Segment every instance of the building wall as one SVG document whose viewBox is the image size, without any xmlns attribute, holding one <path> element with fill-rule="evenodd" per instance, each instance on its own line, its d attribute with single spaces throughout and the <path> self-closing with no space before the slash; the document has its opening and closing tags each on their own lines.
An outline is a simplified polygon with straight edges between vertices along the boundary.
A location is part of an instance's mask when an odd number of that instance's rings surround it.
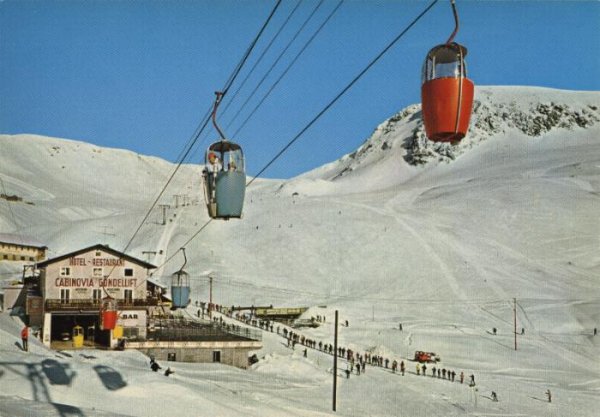
<svg viewBox="0 0 600 417">
<path fill-rule="evenodd" d="M 25 261 L 32 262 L 44 260 L 46 256 L 46 252 L 45 248 L 37 248 L 28 246 L 24 246 L 16 244 L 6 243 L 0 243 L 0 261 L 4 260 L 11 261 Z"/>
<path fill-rule="evenodd" d="M 244 369 L 248 368 L 248 359 L 250 351 L 257 350 L 256 348 L 236 347 L 229 348 L 227 347 L 222 347 L 218 348 L 147 348 L 137 349 L 149 356 L 153 357 L 159 362 L 168 360 L 170 355 L 174 354 L 176 362 L 213 363 L 213 351 L 219 351 L 221 359 L 220 363 Z M 167 364 L 163 364 L 163 368 L 173 365 Z"/>
<path fill-rule="evenodd" d="M 73 300 L 81 300 L 85 299 L 92 300 L 94 289 L 101 290 L 101 297 L 105 297 L 107 292 L 111 297 L 118 299 L 124 299 L 126 290 L 132 290 L 132 300 L 146 300 L 146 282 L 148 271 L 144 267 L 99 249 L 91 251 L 47 265 L 41 272 L 42 292 L 45 299 L 61 299 L 61 290 L 69 290 L 69 298 Z"/>
<path fill-rule="evenodd" d="M 145 339 L 147 335 L 146 331 L 147 317 L 147 312 L 144 310 L 127 310 L 125 311 L 120 311 L 117 323 L 117 325 L 123 327 L 123 337 L 129 340 Z"/>
</svg>

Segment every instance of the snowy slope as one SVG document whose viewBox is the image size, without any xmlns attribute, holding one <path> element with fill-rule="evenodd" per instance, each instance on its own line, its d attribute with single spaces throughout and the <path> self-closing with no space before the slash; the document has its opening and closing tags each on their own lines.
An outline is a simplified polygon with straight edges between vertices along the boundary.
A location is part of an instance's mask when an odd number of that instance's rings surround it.
<svg viewBox="0 0 600 417">
<path fill-rule="evenodd" d="M 560 415 L 589 416 L 600 389 L 599 343 L 590 330 L 600 325 L 600 222 L 600 94 L 524 87 L 479 87 L 470 134 L 459 146 L 431 144 L 423 136 L 419 105 L 408 107 L 382 124 L 356 152 L 289 181 L 264 180 L 249 188 L 243 221 L 211 222 L 187 247 L 194 299 L 207 299 L 207 273 L 215 277 L 214 295 L 218 303 L 312 307 L 308 315 L 327 314 L 327 325 L 302 333 L 332 343 L 334 308 L 352 324 L 340 332 L 341 343 L 360 351 L 370 350 L 394 359 L 411 358 L 416 349 L 432 350 L 442 355 L 444 366 L 477 374 L 480 390 L 477 407 L 468 387 L 409 374 L 408 383 L 380 368 L 340 383 L 339 415 Z M 23 355 L 14 344 L 19 328 L 3 315 L 0 361 L 39 364 L 52 357 L 86 377 L 73 379 L 75 389 L 49 385 L 46 376 L 43 390 L 34 387 L 29 376 L 3 364 L 0 383 L 12 382 L 0 402 L 0 414 L 9 416 L 16 406 L 15 398 L 75 405 L 87 416 L 101 410 L 130 415 L 158 415 L 162 404 L 184 415 L 195 415 L 192 409 L 212 410 L 212 415 L 326 415 L 330 409 L 331 357 L 311 351 L 308 358 L 288 350 L 276 335 L 265 334 L 264 359 L 248 372 L 206 365 L 186 365 L 174 378 L 154 386 L 157 375 L 149 375 L 142 355 L 90 352 L 96 359 L 60 357 L 37 346 L 35 355 Z M 23 202 L 0 203 L 0 231 L 25 233 L 48 243 L 52 256 L 99 242 L 123 248 L 174 167 L 166 162 L 125 151 L 100 148 L 79 142 L 23 135 L 0 137 L 0 173 L 8 194 L 23 197 Z M 162 214 L 156 208 L 127 252 L 146 260 L 143 251 L 164 251 L 148 261 L 161 265 L 206 223 L 199 183 L 201 166 L 185 166 L 160 202 L 171 205 L 166 226 L 161 226 Z M 116 369 L 128 386 L 114 390 L 103 387 L 94 369 L 98 364 Z M 526 328 L 515 353 L 512 335 L 512 298 L 518 298 L 518 326 Z M 183 260 L 176 257 L 157 272 L 165 284 Z M 173 194 L 186 194 L 200 203 L 174 208 Z M 0 262 L 1 278 L 13 279 L 7 272 L 20 270 Z M 545 404 L 544 390 L 551 388 L 556 400 Z M 500 395 L 499 404 L 486 399 L 492 389 Z M 60 415 L 60 406 L 51 406 L 47 415 Z M 499 329 L 497 337 L 488 333 L 493 326 Z M 401 321 L 405 331 L 396 330 Z"/>
</svg>

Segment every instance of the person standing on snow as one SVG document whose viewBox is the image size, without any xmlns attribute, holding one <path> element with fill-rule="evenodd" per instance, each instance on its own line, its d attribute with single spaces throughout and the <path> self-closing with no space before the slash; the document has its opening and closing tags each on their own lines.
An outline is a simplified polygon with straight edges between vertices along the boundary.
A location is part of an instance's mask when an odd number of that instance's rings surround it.
<svg viewBox="0 0 600 417">
<path fill-rule="evenodd" d="M 401 361 L 400 365 L 400 369 L 402 376 L 404 376 L 405 370 L 405 366 L 404 361 Z"/>
<path fill-rule="evenodd" d="M 23 349 L 24 351 L 28 351 L 28 342 L 29 330 L 27 326 L 24 326 L 21 332 L 21 336 Z"/>
<path fill-rule="evenodd" d="M 418 362 L 416 365 L 416 372 L 417 376 L 420 375 L 420 365 Z"/>
<path fill-rule="evenodd" d="M 426 372 L 427 368 L 425 364 L 422 365 L 422 371 L 424 377 L 426 374 Z"/>
<path fill-rule="evenodd" d="M 464 380 L 464 373 L 465 372 L 461 371 L 460 376 L 460 383 L 463 384 Z"/>
<path fill-rule="evenodd" d="M 552 395 L 550 390 L 548 389 L 546 392 L 546 393 L 548 400 L 549 403 L 552 402 Z"/>
</svg>

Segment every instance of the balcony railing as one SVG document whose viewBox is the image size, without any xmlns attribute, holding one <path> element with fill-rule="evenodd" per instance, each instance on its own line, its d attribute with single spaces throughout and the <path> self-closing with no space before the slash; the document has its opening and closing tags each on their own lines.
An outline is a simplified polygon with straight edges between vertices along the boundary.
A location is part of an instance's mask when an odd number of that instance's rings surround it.
<svg viewBox="0 0 600 417">
<path fill-rule="evenodd" d="M 201 323 L 196 321 L 184 319 L 170 318 L 172 319 L 151 319 L 148 324 L 147 336 L 145 340 L 150 341 L 216 341 L 243 341 L 245 340 L 262 341 L 262 332 L 252 329 L 234 324 L 218 323 Z"/>
<path fill-rule="evenodd" d="M 66 311 L 89 310 L 99 310 L 100 308 L 101 300 L 85 299 L 70 299 L 66 300 L 62 299 L 46 299 L 45 306 L 45 311 Z M 117 308 L 120 310 L 129 309 L 133 309 L 137 307 L 157 306 L 159 303 L 159 299 L 150 297 L 145 299 L 135 299 L 131 300 L 119 299 L 117 301 Z"/>
</svg>

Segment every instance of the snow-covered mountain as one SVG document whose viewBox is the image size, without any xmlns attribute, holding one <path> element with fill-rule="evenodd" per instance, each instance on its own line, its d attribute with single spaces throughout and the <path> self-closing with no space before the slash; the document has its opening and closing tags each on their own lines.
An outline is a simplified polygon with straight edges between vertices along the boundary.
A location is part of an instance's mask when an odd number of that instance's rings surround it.
<svg viewBox="0 0 600 417">
<path fill-rule="evenodd" d="M 382 123 L 357 151 L 291 180 L 260 180 L 249 187 L 242 221 L 213 222 L 188 243 L 208 218 L 203 207 L 199 165 L 184 165 L 158 203 L 171 205 L 162 226 L 162 212 L 157 206 L 127 250 L 130 255 L 161 265 L 185 243 L 194 298 L 207 299 L 207 272 L 215 277 L 215 298 L 220 304 L 273 304 L 279 306 L 310 305 L 309 314 L 327 315 L 327 325 L 305 332 L 313 338 L 330 341 L 333 309 L 338 309 L 351 324 L 341 335 L 341 343 L 360 351 L 368 350 L 392 357 L 410 358 L 416 349 L 440 352 L 446 366 L 477 373 L 482 391 L 498 391 L 502 402 L 474 405 L 468 389 L 411 377 L 411 387 L 378 370 L 345 382 L 343 390 L 361 403 L 341 402 L 340 415 L 476 415 L 481 411 L 505 415 L 593 415 L 591 403 L 600 389 L 599 343 L 590 330 L 600 325 L 600 94 L 525 87 L 478 87 L 469 136 L 458 145 L 432 144 L 424 136 L 419 105 L 410 106 Z M 48 244 L 51 257 L 97 243 L 107 243 L 119 250 L 125 246 L 175 167 L 168 162 L 120 150 L 101 148 L 81 142 L 27 135 L 1 136 L 0 141 L 0 171 L 5 195 L 17 197 L 0 201 L 0 232 L 27 234 Z M 218 415 L 324 415 L 329 408 L 328 359 L 315 354 L 306 359 L 284 348 L 275 336 L 266 335 L 262 361 L 249 374 L 223 370 L 223 378 L 250 392 L 238 401 L 237 393 L 218 391 Z M 169 383 L 169 394 L 182 387 L 200 397 L 180 402 L 202 406 L 210 401 L 189 382 L 213 369 L 193 364 L 186 376 Z M 519 326 L 527 330 L 518 353 L 512 349 L 512 298 L 519 300 Z M 0 361 L 16 361 L 11 331 L 2 330 Z M 102 408 L 98 401 L 61 392 L 62 401 L 85 408 Z M 155 273 L 166 284 L 182 262 L 176 257 Z M 19 376 L 9 376 L 18 384 L 5 394 L 32 399 L 29 387 L 18 387 Z M 103 410 L 132 415 L 160 415 L 114 405 Z M 0 277 L 9 280 L 20 269 L 0 261 Z M 134 392 L 142 376 L 124 364 Z M 274 379 L 282 382 L 275 399 L 265 400 Z M 552 405 L 538 401 L 550 387 L 557 399 Z M 217 377 L 205 389 L 217 390 L 221 381 Z M 84 375 L 89 364 L 72 363 Z M 493 326 L 499 329 L 500 337 L 487 334 Z M 130 389 L 124 399 L 139 398 Z M 154 258 L 145 258 L 148 251 L 158 252 Z M 397 331 L 398 321 L 404 324 L 404 333 Z M 52 355 L 39 347 L 37 355 Z"/>
</svg>

